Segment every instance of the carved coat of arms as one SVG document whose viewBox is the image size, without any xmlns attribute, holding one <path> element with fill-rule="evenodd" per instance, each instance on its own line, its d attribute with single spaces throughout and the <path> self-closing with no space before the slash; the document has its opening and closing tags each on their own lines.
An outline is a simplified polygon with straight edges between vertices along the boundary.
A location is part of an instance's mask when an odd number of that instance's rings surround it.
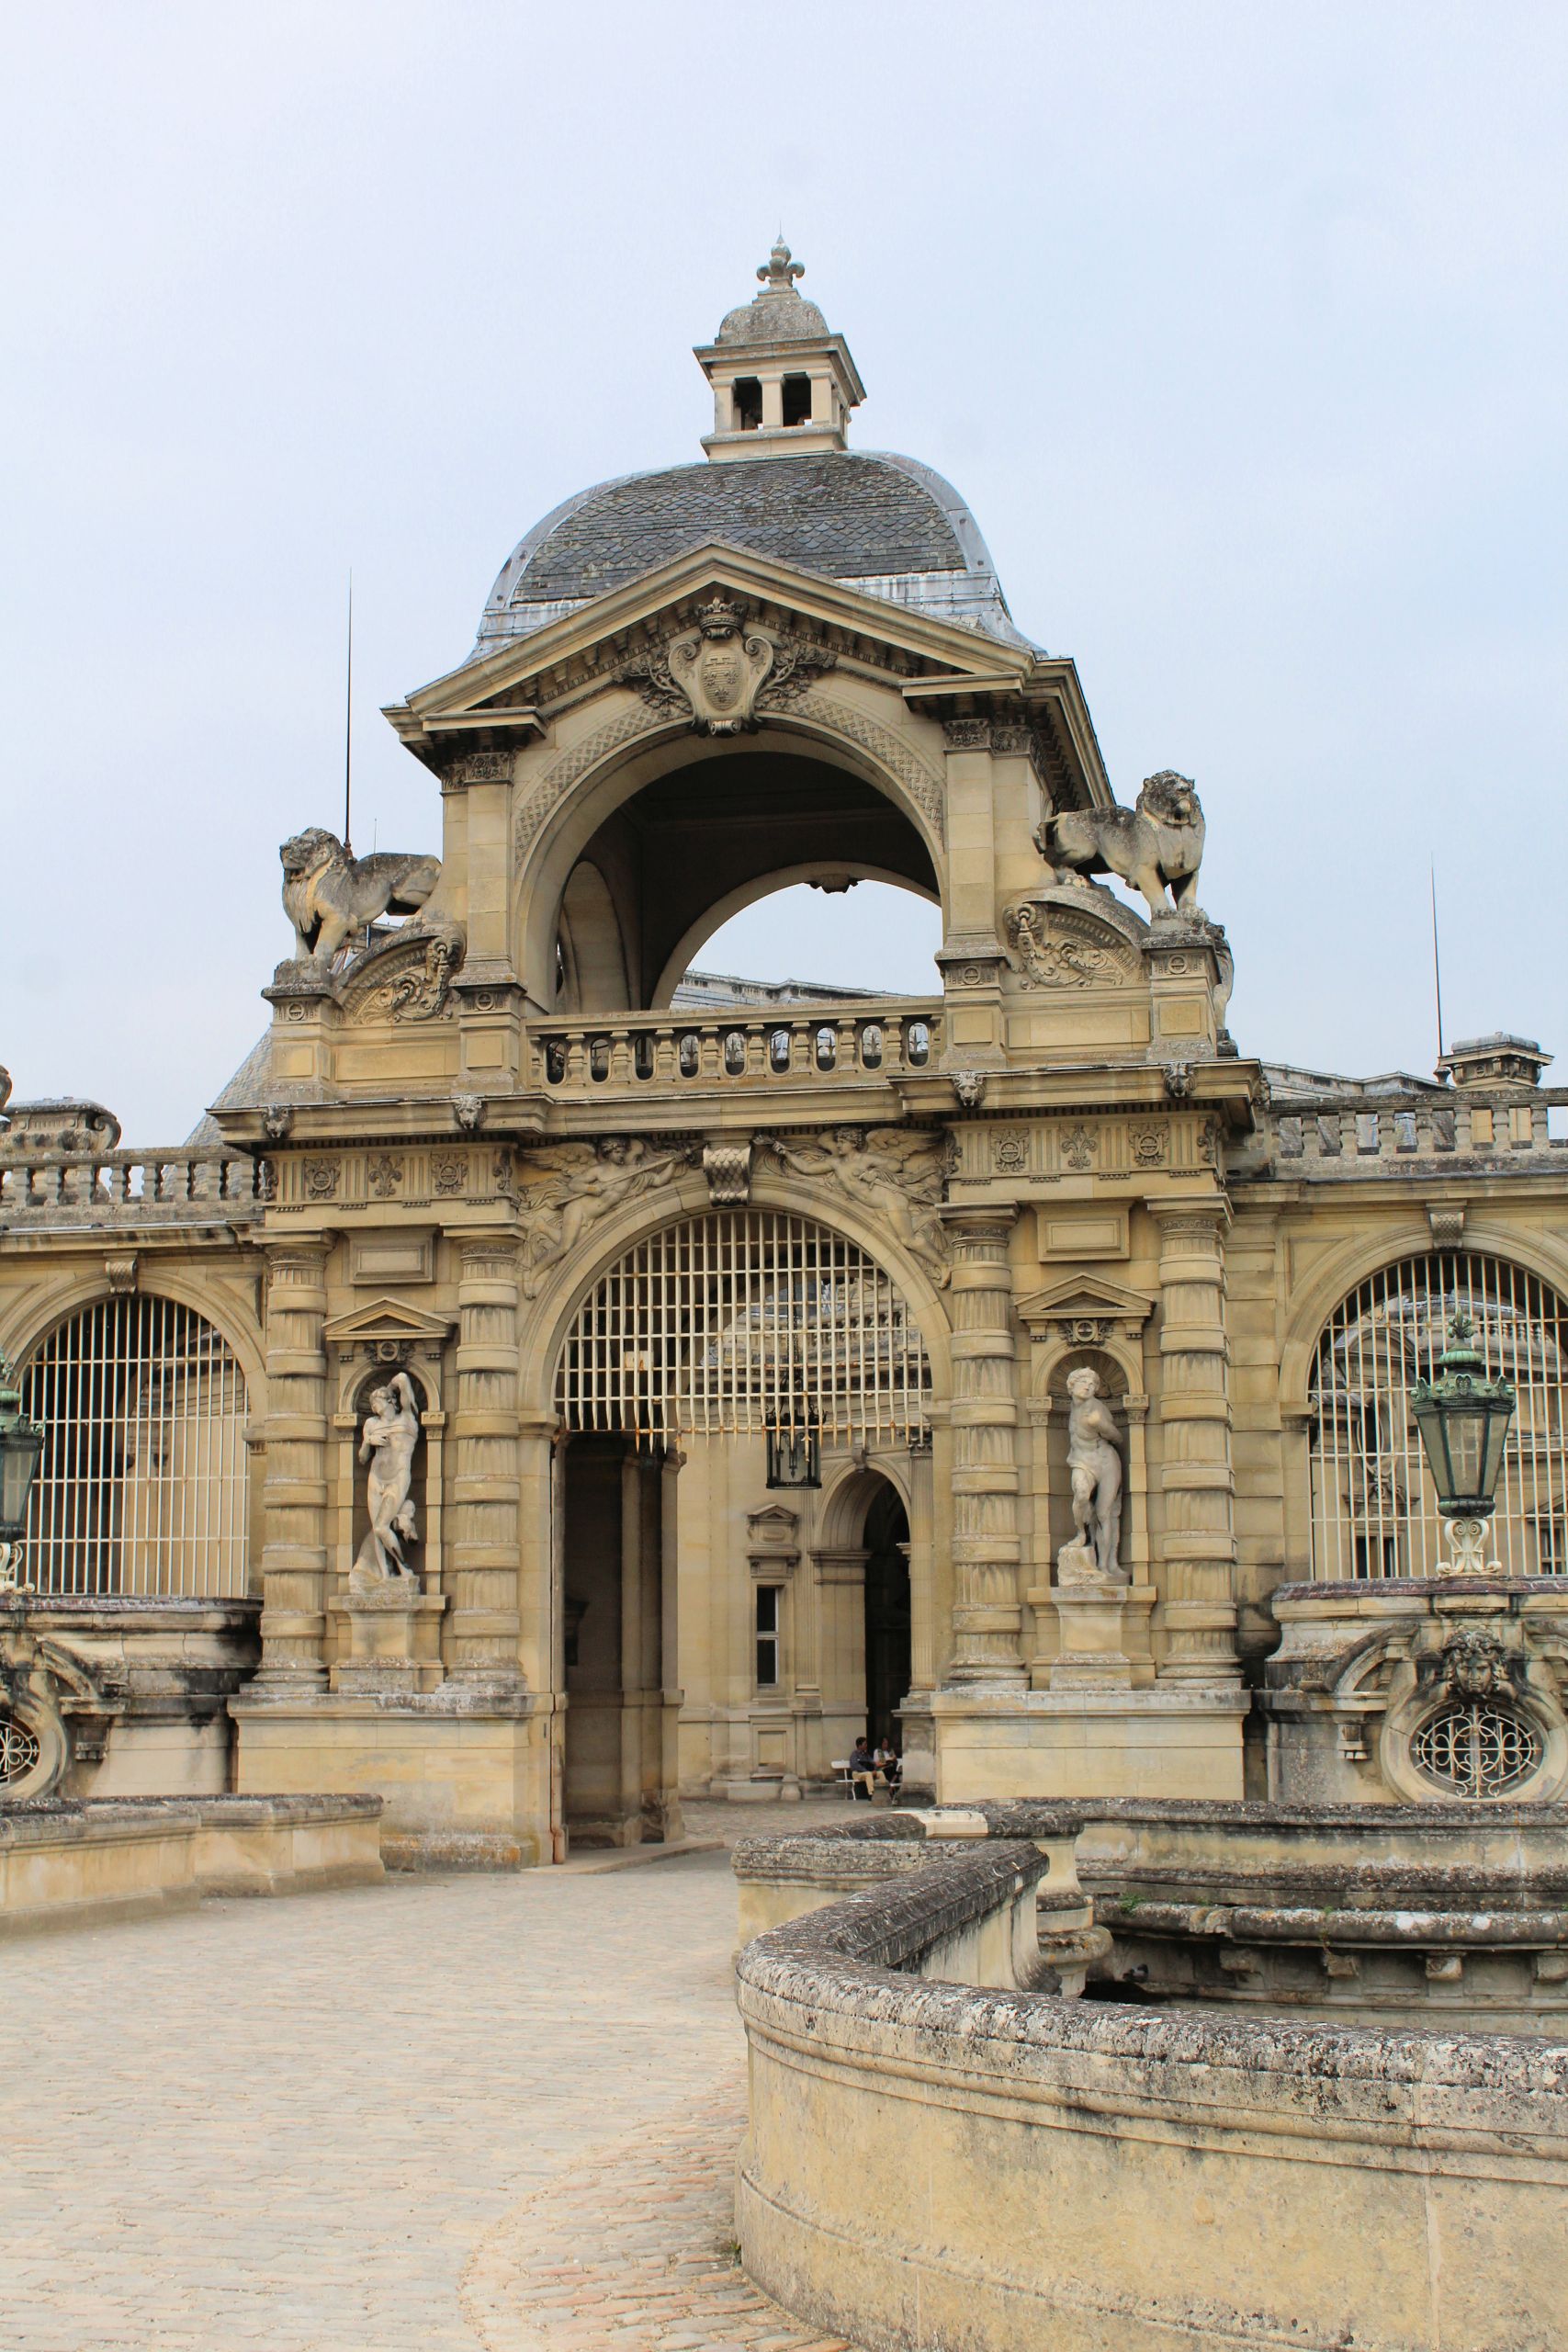
<svg viewBox="0 0 1568 2352">
<path fill-rule="evenodd" d="M 817 673 L 832 666 L 833 655 L 827 650 L 748 625 L 742 608 L 721 594 L 697 608 L 697 626 L 628 661 L 618 673 L 655 708 L 667 712 L 689 711 L 694 732 L 718 736 L 755 730 L 760 702 L 784 706 L 802 694 Z"/>
</svg>

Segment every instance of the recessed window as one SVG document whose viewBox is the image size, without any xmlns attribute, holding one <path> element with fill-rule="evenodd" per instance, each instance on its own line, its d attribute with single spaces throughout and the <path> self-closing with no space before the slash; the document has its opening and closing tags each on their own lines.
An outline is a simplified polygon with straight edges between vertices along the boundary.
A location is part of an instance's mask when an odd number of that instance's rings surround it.
<svg viewBox="0 0 1568 2352">
<path fill-rule="evenodd" d="M 809 421 L 811 413 L 811 379 L 801 374 L 784 377 L 783 384 L 783 421 L 785 427 L 799 425 Z"/>
<path fill-rule="evenodd" d="M 762 392 L 761 381 L 756 379 L 739 379 L 733 383 L 733 396 L 736 429 L 742 431 L 760 430 L 762 419 Z"/>
<path fill-rule="evenodd" d="M 776 1688 L 780 1681 L 780 1608 L 782 1587 L 775 1585 L 761 1585 L 756 1590 L 756 1680 L 758 1688 Z"/>
</svg>

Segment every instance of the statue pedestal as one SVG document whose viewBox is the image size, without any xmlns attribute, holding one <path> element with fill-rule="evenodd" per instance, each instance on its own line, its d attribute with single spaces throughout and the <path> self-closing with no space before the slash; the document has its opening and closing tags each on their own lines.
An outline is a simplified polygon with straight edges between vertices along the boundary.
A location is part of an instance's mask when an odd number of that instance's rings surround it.
<svg viewBox="0 0 1568 2352">
<path fill-rule="evenodd" d="M 374 1592 L 354 1594 L 329 1604 L 328 1613 L 338 1637 L 338 1657 L 330 1673 L 331 1690 L 347 1695 L 401 1697 L 435 1690 L 444 1679 L 439 1649 L 440 1619 L 447 1605 L 446 1596 L 423 1594 L 414 1577 L 398 1577 Z"/>
<path fill-rule="evenodd" d="M 1102 1573 L 1095 1565 L 1093 1549 L 1082 1544 L 1064 1546 L 1058 1554 L 1056 1583 L 1047 1595 L 1057 1614 L 1060 1650 L 1050 1670 L 1050 1686 L 1053 1690 L 1132 1689 L 1134 1681 L 1133 1663 L 1123 1641 L 1124 1614 L 1129 1609 L 1148 1611 L 1155 1598 L 1151 1588 L 1134 1588 L 1127 1577 Z"/>
</svg>

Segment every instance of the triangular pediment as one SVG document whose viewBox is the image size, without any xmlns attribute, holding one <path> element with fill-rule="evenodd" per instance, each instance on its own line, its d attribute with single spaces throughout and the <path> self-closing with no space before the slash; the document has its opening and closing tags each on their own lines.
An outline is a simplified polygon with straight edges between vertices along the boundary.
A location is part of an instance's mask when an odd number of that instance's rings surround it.
<svg viewBox="0 0 1568 2352">
<path fill-rule="evenodd" d="M 516 713 L 560 690 L 555 680 L 610 644 L 624 653 L 628 631 L 687 620 L 698 599 L 721 592 L 742 596 L 821 631 L 882 648 L 911 678 L 926 675 L 1021 692 L 1036 663 L 1032 651 L 741 548 L 712 541 L 680 555 L 515 641 L 491 649 L 408 697 L 407 717 L 424 725 L 497 707 Z"/>
<path fill-rule="evenodd" d="M 334 1345 L 355 1344 L 365 1341 L 390 1341 L 410 1344 L 444 1342 L 455 1328 L 454 1320 L 426 1312 L 386 1295 L 327 1321 L 322 1328 L 323 1340 Z"/>
<path fill-rule="evenodd" d="M 1042 1333 L 1050 1327 L 1078 1322 L 1115 1322 L 1141 1326 L 1153 1312 L 1153 1301 L 1144 1295 L 1099 1275 L 1074 1274 L 1031 1294 L 1017 1302 L 1016 1312 L 1027 1328 Z"/>
</svg>

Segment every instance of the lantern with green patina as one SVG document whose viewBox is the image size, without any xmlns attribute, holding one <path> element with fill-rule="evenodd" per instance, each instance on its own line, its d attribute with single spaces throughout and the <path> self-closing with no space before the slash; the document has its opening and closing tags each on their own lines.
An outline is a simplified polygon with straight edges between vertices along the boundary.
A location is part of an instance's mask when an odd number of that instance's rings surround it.
<svg viewBox="0 0 1568 2352">
<path fill-rule="evenodd" d="M 1472 1319 L 1458 1311 L 1450 1319 L 1448 1341 L 1433 1379 L 1417 1381 L 1412 1393 L 1412 1408 L 1437 1492 L 1438 1512 L 1444 1518 L 1451 1556 L 1440 1572 L 1450 1574 L 1495 1574 L 1498 1566 L 1483 1556 L 1486 1525 L 1495 1510 L 1508 1430 L 1515 1408 L 1515 1391 L 1506 1380 L 1487 1377 L 1483 1357 L 1475 1343 Z"/>
</svg>

